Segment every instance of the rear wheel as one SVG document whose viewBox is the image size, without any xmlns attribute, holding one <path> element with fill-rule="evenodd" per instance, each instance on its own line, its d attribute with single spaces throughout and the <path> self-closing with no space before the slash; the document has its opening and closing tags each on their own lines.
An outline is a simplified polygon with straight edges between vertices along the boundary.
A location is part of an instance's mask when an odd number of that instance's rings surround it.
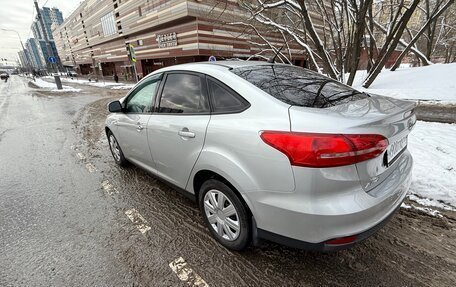
<svg viewBox="0 0 456 287">
<path fill-rule="evenodd" d="M 117 140 L 111 131 L 108 131 L 108 139 L 111 152 L 114 159 L 117 164 L 121 166 L 126 166 L 128 162 L 125 158 L 119 144 L 118 144 Z"/>
<path fill-rule="evenodd" d="M 210 179 L 202 184 L 199 194 L 199 204 L 202 215 L 205 222 L 208 227 L 210 232 L 215 239 L 224 246 L 233 250 L 242 250 L 248 245 L 251 234 L 251 228 L 249 222 L 248 212 L 234 191 L 224 183 L 214 179 Z"/>
</svg>

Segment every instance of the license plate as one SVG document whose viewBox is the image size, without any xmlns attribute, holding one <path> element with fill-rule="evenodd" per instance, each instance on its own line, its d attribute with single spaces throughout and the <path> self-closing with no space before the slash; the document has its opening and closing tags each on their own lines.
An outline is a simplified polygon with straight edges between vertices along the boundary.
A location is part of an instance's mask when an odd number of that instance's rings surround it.
<svg viewBox="0 0 456 287">
<path fill-rule="evenodd" d="M 407 145 L 407 141 L 408 137 L 407 136 L 394 142 L 388 147 L 387 152 L 388 165 L 395 160 L 396 157 L 405 149 Z"/>
</svg>

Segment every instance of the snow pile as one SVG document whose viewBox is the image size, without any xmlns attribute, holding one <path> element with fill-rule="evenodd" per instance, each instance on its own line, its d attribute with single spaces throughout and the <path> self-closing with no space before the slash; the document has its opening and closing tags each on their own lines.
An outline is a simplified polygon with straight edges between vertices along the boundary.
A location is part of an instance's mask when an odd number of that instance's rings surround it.
<svg viewBox="0 0 456 287">
<path fill-rule="evenodd" d="M 91 86 L 104 88 L 107 87 L 111 87 L 111 89 L 130 89 L 135 85 L 131 84 L 128 84 L 118 83 L 110 81 L 97 81 L 99 82 L 91 81 L 86 80 L 88 79 L 66 78 L 62 78 L 62 81 L 66 82 L 79 84 L 84 85 L 89 85 Z"/>
<path fill-rule="evenodd" d="M 417 206 L 413 204 L 411 205 L 405 204 L 407 203 L 402 203 L 401 208 L 410 209 L 414 208 L 412 209 L 418 210 L 425 213 L 435 217 L 443 217 L 441 213 L 437 210 L 432 209 L 430 208 Z"/>
<path fill-rule="evenodd" d="M 410 189 L 410 194 L 409 198 L 422 205 L 428 206 L 432 206 L 447 210 L 456 210 L 456 124 L 449 124 L 418 121 L 415 128 L 409 136 L 408 148 L 412 154 L 414 159 L 413 178 Z"/>
<path fill-rule="evenodd" d="M 40 88 L 49 89 L 53 92 L 79 92 L 82 90 L 71 87 L 67 86 L 62 86 L 62 90 L 58 90 L 56 84 L 54 83 L 48 82 L 38 78 L 37 77 L 33 83 Z"/>
<path fill-rule="evenodd" d="M 358 71 L 353 86 L 354 88 L 371 93 L 397 98 L 417 100 L 424 100 L 441 101 L 456 102 L 456 62 L 449 64 L 435 64 L 423 67 L 407 68 L 401 68 L 393 72 L 389 70 L 383 70 L 371 86 L 367 89 L 362 88 L 362 83 L 367 75 L 367 71 Z"/>
<path fill-rule="evenodd" d="M 440 201 L 434 199 L 426 198 L 422 198 L 418 196 L 415 194 L 409 194 L 408 197 L 410 200 L 414 201 L 423 206 L 430 206 L 437 207 L 443 210 L 455 211 L 456 209 L 456 208 L 449 205 L 445 204 Z"/>
<path fill-rule="evenodd" d="M 128 90 L 134 87 L 134 85 L 132 84 L 124 84 L 126 85 L 116 86 L 111 87 L 111 89 L 116 90 L 124 89 Z"/>
</svg>

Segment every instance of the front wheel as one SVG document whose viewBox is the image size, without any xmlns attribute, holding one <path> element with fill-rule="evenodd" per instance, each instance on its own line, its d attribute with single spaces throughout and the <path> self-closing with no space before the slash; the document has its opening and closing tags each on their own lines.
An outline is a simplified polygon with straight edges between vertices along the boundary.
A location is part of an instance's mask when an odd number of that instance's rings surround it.
<svg viewBox="0 0 456 287">
<path fill-rule="evenodd" d="M 199 194 L 199 204 L 202 215 L 205 222 L 208 227 L 210 232 L 215 239 L 224 246 L 229 249 L 236 250 L 242 250 L 248 245 L 251 237 L 251 227 L 249 223 L 249 218 L 247 210 L 239 198 L 228 185 L 222 182 L 211 178 L 202 184 Z"/>
<path fill-rule="evenodd" d="M 118 144 L 117 140 L 111 131 L 108 131 L 108 139 L 111 152 L 114 159 L 116 163 L 120 166 L 126 166 L 128 162 L 125 158 L 119 144 Z"/>
</svg>

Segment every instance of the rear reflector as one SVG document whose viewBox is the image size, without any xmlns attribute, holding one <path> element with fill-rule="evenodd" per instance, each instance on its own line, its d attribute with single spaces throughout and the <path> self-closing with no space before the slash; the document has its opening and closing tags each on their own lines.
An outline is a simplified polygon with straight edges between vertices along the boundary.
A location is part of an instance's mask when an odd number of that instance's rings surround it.
<svg viewBox="0 0 456 287">
<path fill-rule="evenodd" d="M 289 159 L 292 165 L 310 167 L 335 167 L 353 164 L 374 158 L 382 154 L 388 146 L 388 140 L 381 135 L 371 134 L 330 134 L 308 133 L 273 131 L 263 131 L 260 136 L 264 142 L 285 154 Z"/>
<path fill-rule="evenodd" d="M 356 236 L 350 236 L 346 237 L 343 237 L 330 240 L 326 241 L 325 244 L 330 245 L 343 245 L 352 243 L 356 240 Z"/>
</svg>

